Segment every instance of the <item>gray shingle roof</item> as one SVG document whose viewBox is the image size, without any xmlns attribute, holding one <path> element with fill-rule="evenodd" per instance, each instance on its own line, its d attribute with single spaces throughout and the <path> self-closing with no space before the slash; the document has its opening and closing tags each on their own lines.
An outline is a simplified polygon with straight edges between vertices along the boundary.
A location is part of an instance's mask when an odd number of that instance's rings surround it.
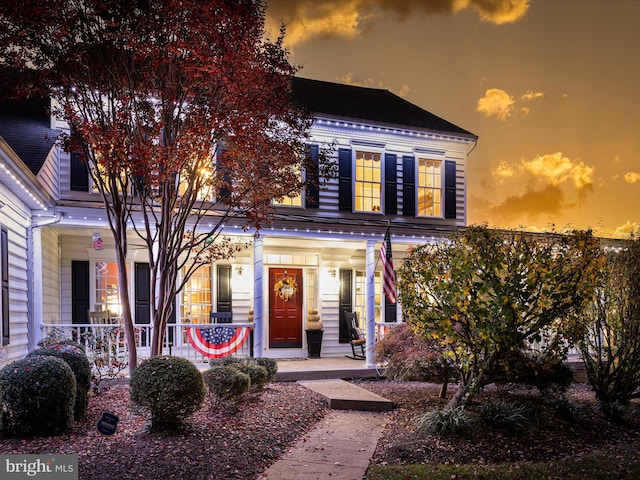
<svg viewBox="0 0 640 480">
<path fill-rule="evenodd" d="M 362 87 L 294 77 L 292 84 L 292 97 L 303 107 L 316 114 L 323 114 L 356 119 L 384 124 L 409 127 L 469 136 L 476 138 L 473 134 L 421 108 L 386 90 Z"/>
<path fill-rule="evenodd" d="M 49 105 L 48 99 L 32 99 L 19 102 L 7 102 L 0 104 L 0 134 L 35 176 L 42 166 L 57 136 L 61 132 L 50 128 L 50 119 L 47 109 Z"/>
</svg>

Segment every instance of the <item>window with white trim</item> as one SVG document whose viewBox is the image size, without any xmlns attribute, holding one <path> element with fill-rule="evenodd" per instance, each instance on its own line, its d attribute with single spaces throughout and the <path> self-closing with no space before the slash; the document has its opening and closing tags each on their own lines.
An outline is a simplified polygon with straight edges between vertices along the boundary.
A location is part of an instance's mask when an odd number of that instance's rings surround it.
<svg viewBox="0 0 640 480">
<path fill-rule="evenodd" d="M 425 217 L 442 217 L 443 181 L 443 175 L 442 171 L 443 161 L 425 158 L 418 158 L 417 167 L 417 215 Z"/>
<path fill-rule="evenodd" d="M 180 318 L 183 323 L 209 323 L 209 313 L 212 309 L 212 267 L 208 265 L 202 265 L 191 276 L 180 293 Z"/>
<path fill-rule="evenodd" d="M 381 154 L 377 153 L 357 150 L 355 153 L 355 210 L 362 212 L 370 212 L 381 213 L 381 208 L 382 200 L 381 196 L 382 188 L 382 169 Z"/>
</svg>

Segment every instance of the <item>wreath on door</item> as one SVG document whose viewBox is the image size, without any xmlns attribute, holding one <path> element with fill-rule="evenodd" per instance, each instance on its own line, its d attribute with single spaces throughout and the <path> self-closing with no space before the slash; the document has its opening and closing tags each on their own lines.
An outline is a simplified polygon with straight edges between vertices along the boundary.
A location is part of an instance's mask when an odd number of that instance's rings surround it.
<svg viewBox="0 0 640 480">
<path fill-rule="evenodd" d="M 274 287 L 274 291 L 279 298 L 286 302 L 290 301 L 294 297 L 298 290 L 298 287 L 295 279 L 289 276 L 285 276 L 277 281 Z"/>
</svg>

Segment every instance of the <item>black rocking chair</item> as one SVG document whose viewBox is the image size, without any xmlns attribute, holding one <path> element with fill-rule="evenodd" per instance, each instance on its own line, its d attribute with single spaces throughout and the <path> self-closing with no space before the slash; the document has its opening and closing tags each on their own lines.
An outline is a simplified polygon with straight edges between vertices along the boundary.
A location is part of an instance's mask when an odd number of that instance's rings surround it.
<svg viewBox="0 0 640 480">
<path fill-rule="evenodd" d="M 366 355 L 365 351 L 366 343 L 366 339 L 364 334 L 358 326 L 357 313 L 345 313 L 345 318 L 349 331 L 350 339 L 350 343 L 352 350 L 352 356 L 346 356 L 349 358 L 361 360 L 366 360 Z"/>
</svg>

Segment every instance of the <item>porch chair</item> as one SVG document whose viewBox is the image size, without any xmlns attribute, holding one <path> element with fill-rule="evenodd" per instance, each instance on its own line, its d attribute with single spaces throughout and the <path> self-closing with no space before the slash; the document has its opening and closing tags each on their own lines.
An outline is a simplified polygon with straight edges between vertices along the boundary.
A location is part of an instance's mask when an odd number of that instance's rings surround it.
<svg viewBox="0 0 640 480">
<path fill-rule="evenodd" d="M 231 312 L 210 312 L 210 323 L 232 323 L 233 313 Z"/>
<path fill-rule="evenodd" d="M 353 312 L 344 313 L 350 337 L 350 343 L 352 350 L 352 356 L 346 356 L 349 358 L 362 360 L 366 360 L 365 346 L 366 348 L 366 339 L 364 334 L 358 326 L 358 322 L 357 313 Z"/>
<path fill-rule="evenodd" d="M 115 318 L 112 316 L 110 311 L 107 310 L 103 311 L 87 311 L 88 318 L 91 325 L 96 325 L 96 328 L 92 328 L 91 330 L 95 344 L 92 348 L 102 348 L 109 343 L 109 333 L 107 326 L 111 325 L 116 326 L 114 322 Z"/>
</svg>

